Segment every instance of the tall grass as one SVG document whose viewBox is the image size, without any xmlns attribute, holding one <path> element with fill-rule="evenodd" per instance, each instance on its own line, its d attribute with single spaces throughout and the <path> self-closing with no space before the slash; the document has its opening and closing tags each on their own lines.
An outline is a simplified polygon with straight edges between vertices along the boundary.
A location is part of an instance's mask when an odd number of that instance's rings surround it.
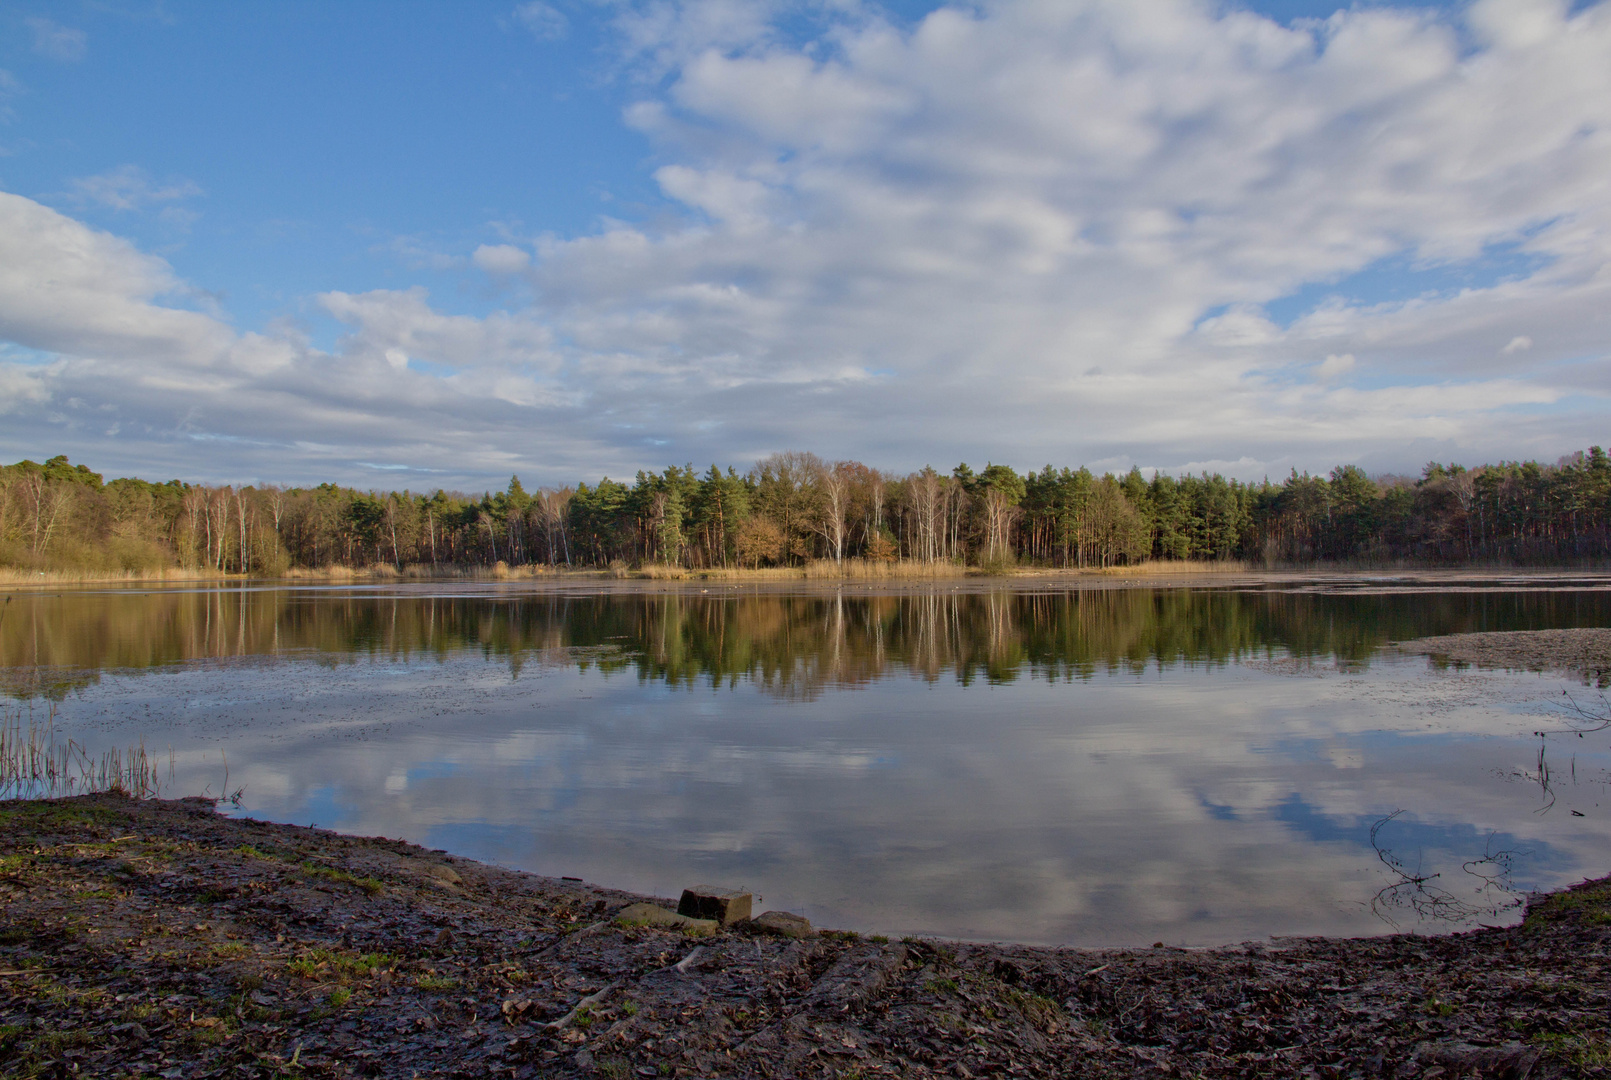
<svg viewBox="0 0 1611 1080">
<path fill-rule="evenodd" d="M 838 562 L 831 560 L 813 560 L 805 566 L 803 576 L 809 579 L 884 580 L 901 579 L 946 579 L 966 576 L 969 569 L 958 563 L 947 561 L 926 562 L 917 560 L 888 561 L 859 558 L 851 558 Z"/>
<path fill-rule="evenodd" d="M 1137 564 L 1099 568 L 1087 568 L 1084 572 L 1123 577 L 1145 577 L 1149 576 L 1245 573 L 1251 568 L 1247 562 L 1239 560 L 1154 560 Z"/>
<path fill-rule="evenodd" d="M 687 580 L 764 582 L 769 581 L 837 580 L 947 579 L 966 576 L 970 569 L 953 562 L 882 561 L 859 558 L 851 558 L 837 562 L 833 560 L 812 560 L 801 566 L 752 568 L 736 567 L 689 568 L 652 563 L 631 567 L 614 563 L 605 573 L 609 577 L 625 579 L 679 581 Z"/>
<path fill-rule="evenodd" d="M 54 706 L 42 720 L 31 707 L 15 705 L 0 707 L 0 799 L 33 799 L 102 792 L 113 792 L 140 798 L 158 798 L 163 782 L 157 760 L 147 753 L 143 743 L 127 749 L 113 748 L 94 758 L 76 739 L 63 739 L 55 728 Z M 173 764 L 170 757 L 167 780 L 172 780 Z"/>
<path fill-rule="evenodd" d="M 91 569 L 39 570 L 15 567 L 0 567 L 0 585 L 47 585 L 116 582 L 133 582 L 219 580 L 240 576 L 204 569 L 158 568 L 152 569 L 117 570 Z"/>
<path fill-rule="evenodd" d="M 357 567 L 335 564 L 314 568 L 292 568 L 276 576 L 288 580 L 343 581 L 365 579 L 400 580 L 513 580 L 543 578 L 566 572 L 565 568 L 556 568 L 541 564 L 524 564 L 511 567 L 502 560 L 492 566 L 479 566 L 408 564 L 401 568 L 389 563 L 379 563 Z M 597 575 L 598 571 L 571 571 L 575 573 L 590 573 Z"/>
<path fill-rule="evenodd" d="M 801 566 L 753 568 L 733 567 L 690 568 L 656 563 L 632 565 L 618 561 L 606 567 L 553 567 L 543 564 L 477 566 L 410 564 L 400 568 L 388 563 L 354 566 L 334 564 L 315 568 L 292 568 L 277 574 L 244 576 L 251 579 L 327 582 L 422 580 L 517 581 L 604 578 L 667 581 L 710 580 L 725 581 L 942 580 L 982 574 L 995 576 L 1084 574 L 1125 577 L 1243 573 L 1253 569 L 1246 561 L 1163 560 L 1102 568 L 1050 568 L 1003 558 L 975 567 L 949 561 L 846 559 L 813 559 Z M 165 568 L 120 571 L 90 570 L 36 570 L 0 566 L 0 586 L 242 580 L 244 575 L 202 569 Z M 1354 569 L 1375 568 L 1370 564 L 1334 563 L 1276 569 Z"/>
</svg>

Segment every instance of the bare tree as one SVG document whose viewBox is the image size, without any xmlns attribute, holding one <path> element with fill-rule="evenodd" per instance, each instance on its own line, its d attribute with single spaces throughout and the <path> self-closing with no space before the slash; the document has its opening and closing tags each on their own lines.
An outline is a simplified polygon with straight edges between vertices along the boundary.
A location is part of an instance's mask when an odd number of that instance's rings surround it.
<svg viewBox="0 0 1611 1080">
<path fill-rule="evenodd" d="M 31 549 L 35 557 L 48 549 L 51 538 L 63 515 L 71 504 L 74 493 L 71 485 L 52 481 L 42 473 L 28 475 L 23 481 L 22 489 L 31 511 L 32 524 Z"/>
<path fill-rule="evenodd" d="M 927 465 L 921 472 L 912 474 L 906 484 L 908 500 L 912 508 L 917 535 L 914 554 L 920 561 L 933 562 L 941 559 L 946 527 L 949 516 L 949 490 L 948 479 Z"/>
<path fill-rule="evenodd" d="M 207 497 L 206 489 L 196 486 L 191 486 L 185 492 L 182 503 L 187 525 L 184 548 L 185 565 L 190 566 L 196 565 L 196 553 L 197 545 L 201 538 Z"/>
<path fill-rule="evenodd" d="M 272 516 L 274 529 L 277 536 L 281 535 L 281 528 L 285 505 L 285 489 L 279 485 L 271 485 L 265 489 L 269 496 L 269 503 Z"/>
<path fill-rule="evenodd" d="M 868 483 L 869 511 L 869 539 L 882 533 L 884 526 L 883 518 L 886 495 L 885 479 L 882 473 L 875 469 L 871 471 Z"/>
<path fill-rule="evenodd" d="M 240 550 L 239 557 L 240 570 L 242 574 L 249 573 L 249 545 L 250 511 L 254 508 L 248 500 L 246 490 L 242 488 L 234 493 L 238 526 Z"/>
<path fill-rule="evenodd" d="M 8 515 L 11 505 L 11 495 L 15 482 L 11 473 L 0 468 L 0 542 L 3 542 L 7 534 L 7 525 Z"/>
<path fill-rule="evenodd" d="M 816 530 L 823 536 L 828 551 L 836 563 L 843 561 L 847 530 L 851 489 L 850 476 L 851 462 L 838 462 L 831 466 L 821 466 L 815 482 L 822 496 L 816 518 Z"/>
<path fill-rule="evenodd" d="M 206 518 L 208 537 L 208 563 L 221 572 L 225 565 L 225 556 L 229 534 L 228 529 L 229 524 L 232 489 L 227 487 L 212 490 L 207 501 Z"/>
<path fill-rule="evenodd" d="M 402 568 L 397 535 L 397 523 L 398 501 L 394 493 L 386 499 L 384 506 L 384 515 L 392 545 L 394 556 L 394 564 L 398 569 Z"/>
<path fill-rule="evenodd" d="M 478 523 L 486 529 L 492 548 L 494 562 L 499 561 L 496 535 L 494 522 L 490 515 L 483 510 L 478 516 Z"/>
<path fill-rule="evenodd" d="M 554 565 L 558 558 L 558 550 L 563 550 L 565 563 L 570 566 L 571 560 L 566 531 L 566 525 L 569 503 L 575 492 L 573 488 L 568 486 L 557 489 L 549 488 L 539 489 L 536 501 L 546 539 L 549 565 Z"/>
</svg>

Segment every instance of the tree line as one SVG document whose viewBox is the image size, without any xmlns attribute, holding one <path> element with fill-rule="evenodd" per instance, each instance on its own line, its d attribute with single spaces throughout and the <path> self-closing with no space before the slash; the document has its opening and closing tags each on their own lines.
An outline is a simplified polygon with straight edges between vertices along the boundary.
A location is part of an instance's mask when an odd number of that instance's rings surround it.
<svg viewBox="0 0 1611 1080">
<path fill-rule="evenodd" d="M 1113 567 L 1153 560 L 1241 560 L 1266 566 L 1344 561 L 1550 564 L 1611 556 L 1611 459 L 1597 446 L 1547 465 L 1531 461 L 1472 467 L 1430 462 L 1418 476 L 1369 476 L 1354 465 L 1249 484 L 1219 475 L 1115 474 L 1051 466 L 1021 474 L 1005 464 L 892 474 L 852 461 L 827 461 L 807 452 L 774 453 L 747 470 L 682 467 L 639 473 L 631 484 L 607 479 L 528 492 L 514 476 L 505 490 L 480 494 L 363 491 L 347 487 L 218 486 L 104 477 L 62 456 L 0 467 L 0 567 L 43 570 L 144 571 L 172 568 L 270 575 L 296 568 L 388 566 L 446 570 L 491 566 L 757 568 L 853 559 L 980 566 Z"/>
</svg>

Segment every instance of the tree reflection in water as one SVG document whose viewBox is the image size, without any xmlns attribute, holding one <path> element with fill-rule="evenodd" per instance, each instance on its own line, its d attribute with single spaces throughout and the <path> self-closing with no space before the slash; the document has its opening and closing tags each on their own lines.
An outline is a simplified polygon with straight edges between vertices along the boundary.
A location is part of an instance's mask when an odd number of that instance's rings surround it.
<svg viewBox="0 0 1611 1080">
<path fill-rule="evenodd" d="M 330 665 L 379 656 L 410 661 L 473 652 L 507 662 L 516 674 L 528 662 L 558 662 L 636 670 L 641 678 L 678 686 L 749 681 L 785 698 L 809 700 L 828 687 L 860 685 L 901 671 L 931 680 L 1007 682 L 1019 678 L 1078 679 L 1169 664 L 1216 665 L 1278 655 L 1364 665 L 1386 641 L 1447 633 L 1607 624 L 1611 594 L 1591 591 L 1383 591 L 1365 595 L 1258 589 L 1102 589 L 1055 591 L 960 591 L 943 586 L 894 592 L 777 594 L 736 588 L 709 593 L 649 591 L 584 594 L 504 590 L 431 595 L 409 590 L 258 588 L 15 594 L 0 625 L 0 688 L 10 696 L 58 699 L 107 670 L 134 671 L 201 660 L 312 655 Z"/>
</svg>

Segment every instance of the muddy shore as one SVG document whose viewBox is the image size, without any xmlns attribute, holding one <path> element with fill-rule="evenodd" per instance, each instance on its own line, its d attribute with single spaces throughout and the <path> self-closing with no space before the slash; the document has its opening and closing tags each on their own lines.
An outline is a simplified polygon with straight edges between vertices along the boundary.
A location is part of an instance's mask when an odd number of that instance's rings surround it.
<svg viewBox="0 0 1611 1080">
<path fill-rule="evenodd" d="M 1611 878 L 1534 900 L 1520 925 L 1454 935 L 1263 941 L 1212 949 L 1078 950 L 868 937 L 825 931 L 787 938 L 745 923 L 719 930 L 620 924 L 613 916 L 646 897 L 491 867 L 404 843 L 224 817 L 207 800 L 147 801 L 104 795 L 0 805 L 0 1072 L 7 1077 L 258 1077 L 417 1076 L 1100 1077 L 1404 1077 L 1604 1075 L 1611 1052 Z"/>
<path fill-rule="evenodd" d="M 1392 647 L 1407 653 L 1426 655 L 1447 663 L 1553 672 L 1574 676 L 1603 687 L 1611 683 L 1611 628 L 1578 628 L 1548 630 L 1470 633 L 1428 637 L 1393 643 Z"/>
</svg>

